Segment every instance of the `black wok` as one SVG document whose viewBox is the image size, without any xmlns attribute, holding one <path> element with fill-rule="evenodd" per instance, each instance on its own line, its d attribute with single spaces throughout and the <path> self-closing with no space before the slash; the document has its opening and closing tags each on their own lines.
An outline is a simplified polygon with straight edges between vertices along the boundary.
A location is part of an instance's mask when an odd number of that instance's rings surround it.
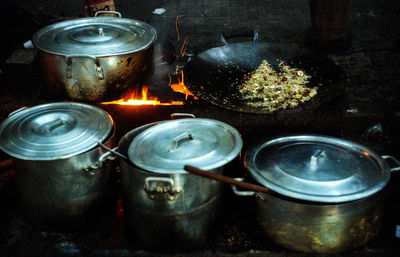
<svg viewBox="0 0 400 257">
<path fill-rule="evenodd" d="M 281 43 L 253 42 L 240 42 L 210 49 L 201 53 L 194 57 L 187 63 L 183 69 L 185 76 L 185 84 L 192 93 L 201 99 L 220 107 L 236 111 L 251 113 L 270 113 L 267 109 L 260 107 L 252 107 L 248 105 L 250 100 L 243 100 L 238 88 L 244 81 L 244 75 L 256 69 L 263 60 L 267 60 L 277 71 L 279 61 L 283 61 L 287 64 L 304 70 L 312 76 L 309 85 L 310 87 L 319 86 L 317 95 L 307 102 L 296 108 L 316 107 L 329 102 L 340 95 L 343 87 L 343 81 L 344 75 L 342 69 L 326 57 L 313 53 L 306 49 L 301 49 L 292 45 Z M 282 111 L 291 111 L 289 110 L 279 110 Z"/>
</svg>

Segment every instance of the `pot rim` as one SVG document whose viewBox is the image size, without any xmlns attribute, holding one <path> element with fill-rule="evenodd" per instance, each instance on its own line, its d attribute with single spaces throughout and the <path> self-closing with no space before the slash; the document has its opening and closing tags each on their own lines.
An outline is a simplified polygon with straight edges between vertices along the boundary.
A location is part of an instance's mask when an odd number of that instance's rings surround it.
<svg viewBox="0 0 400 257">
<path fill-rule="evenodd" d="M 244 156 L 244 164 L 252 177 L 259 183 L 271 190 L 286 197 L 307 201 L 323 203 L 337 203 L 353 201 L 367 197 L 374 194 L 384 188 L 390 179 L 391 171 L 385 160 L 373 151 L 366 147 L 350 141 L 338 138 L 313 134 L 303 134 L 280 137 L 259 144 L 249 149 Z M 313 155 L 315 149 L 322 149 L 325 156 L 318 157 Z M 306 154 L 295 151 L 306 149 Z M 347 161 L 337 157 L 346 157 L 350 155 Z M 344 163 L 353 165 L 347 168 Z M 314 170 L 311 165 L 315 165 Z"/>
<path fill-rule="evenodd" d="M 123 136 L 121 138 L 118 143 L 118 152 L 122 155 L 126 157 L 124 158 L 120 158 L 120 160 L 125 162 L 129 165 L 136 168 L 141 169 L 135 165 L 128 157 L 128 152 L 129 146 L 133 139 L 135 137 L 140 133 L 146 129 L 150 127 L 158 124 L 165 121 L 156 121 L 158 122 L 154 122 L 142 125 L 128 132 Z"/>
<path fill-rule="evenodd" d="M 253 197 L 258 201 L 266 201 L 266 198 L 270 198 L 287 204 L 293 204 L 310 208 L 315 208 L 315 210 L 324 209 L 331 210 L 337 214 L 337 207 L 344 208 L 347 210 L 351 210 L 354 206 L 363 205 L 367 202 L 371 206 L 378 203 L 387 196 L 388 193 L 385 187 L 380 190 L 368 196 L 359 199 L 347 201 L 339 202 L 319 202 L 299 199 L 280 194 L 272 191 L 267 193 L 255 192 Z"/>
<path fill-rule="evenodd" d="M 193 165 L 208 170 L 213 170 L 222 167 L 237 157 L 242 148 L 243 144 L 240 134 L 235 128 L 228 124 L 214 119 L 198 118 L 185 118 L 175 120 L 165 121 L 158 125 L 146 129 L 134 138 L 128 148 L 128 157 L 134 165 L 151 172 L 159 174 L 184 174 L 188 172 L 184 170 L 184 165 Z"/>
<path fill-rule="evenodd" d="M 57 22 L 42 28 L 35 33 L 32 38 L 32 43 L 37 49 L 46 53 L 67 57 L 85 57 L 97 58 L 131 54 L 143 51 L 151 47 L 157 39 L 157 31 L 151 25 L 141 21 L 132 19 L 102 16 L 96 17 L 87 17 Z M 92 33 L 92 27 L 95 30 L 101 30 L 102 34 Z"/>
<path fill-rule="evenodd" d="M 95 106 L 81 103 L 71 102 L 56 102 L 38 105 L 13 112 L 0 126 L 0 134 L 3 139 L 0 144 L 0 149 L 9 155 L 18 159 L 34 161 L 46 161 L 62 159 L 66 159 L 91 150 L 101 145 L 98 144 L 110 138 L 115 131 L 115 125 L 111 116 L 105 111 Z"/>
</svg>

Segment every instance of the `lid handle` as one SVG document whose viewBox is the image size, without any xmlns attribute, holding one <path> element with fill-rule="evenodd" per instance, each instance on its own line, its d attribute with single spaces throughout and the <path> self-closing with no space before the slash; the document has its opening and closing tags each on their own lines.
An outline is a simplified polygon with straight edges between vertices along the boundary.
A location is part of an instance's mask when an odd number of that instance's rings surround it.
<svg viewBox="0 0 400 257">
<path fill-rule="evenodd" d="M 120 13 L 116 11 L 97 11 L 94 16 L 97 17 L 99 13 L 100 14 L 112 14 L 116 15 L 120 18 L 122 17 L 121 13 Z"/>
<path fill-rule="evenodd" d="M 194 137 L 191 133 L 187 132 L 183 132 L 183 133 L 179 135 L 172 139 L 172 144 L 168 150 L 170 152 L 175 151 L 179 146 L 181 144 L 185 141 L 189 140 L 193 140 L 194 138 Z"/>
<path fill-rule="evenodd" d="M 310 163 L 310 167 L 313 171 L 314 170 L 317 168 L 318 160 L 325 157 L 325 151 L 319 149 L 311 156 Z"/>
<path fill-rule="evenodd" d="M 170 119 L 173 120 L 179 118 L 195 118 L 197 117 L 193 114 L 189 113 L 173 113 L 171 114 L 170 115 Z"/>
<path fill-rule="evenodd" d="M 53 131 L 58 128 L 66 125 L 66 121 L 65 121 L 61 119 L 56 119 L 54 120 L 44 124 L 38 128 L 38 133 L 42 135 L 47 135 Z"/>
</svg>

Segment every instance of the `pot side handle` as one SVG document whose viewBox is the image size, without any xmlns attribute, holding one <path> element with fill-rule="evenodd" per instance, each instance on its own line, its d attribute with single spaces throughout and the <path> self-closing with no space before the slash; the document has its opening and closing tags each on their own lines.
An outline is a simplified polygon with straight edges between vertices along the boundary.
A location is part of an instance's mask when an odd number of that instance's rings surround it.
<svg viewBox="0 0 400 257">
<path fill-rule="evenodd" d="M 383 155 L 385 156 L 380 156 L 385 160 L 391 160 L 398 166 L 390 169 L 391 172 L 400 171 L 400 163 L 395 157 L 388 155 Z"/>
<path fill-rule="evenodd" d="M 81 170 L 86 174 L 90 174 L 88 175 L 92 176 L 96 175 L 96 171 L 104 166 L 105 162 L 108 161 L 114 161 L 115 159 L 115 157 L 110 154 L 113 152 L 109 151 L 104 153 L 99 157 L 99 158 L 97 162 Z"/>
<path fill-rule="evenodd" d="M 240 31 L 237 33 L 233 33 L 229 35 L 225 35 L 222 33 L 221 32 L 219 36 L 220 40 L 224 46 L 230 45 L 229 44 L 227 40 L 227 39 L 232 38 L 248 37 L 252 37 L 252 42 L 257 42 L 259 38 L 259 35 L 257 31 L 255 30 L 251 30 L 249 31 Z"/>
<path fill-rule="evenodd" d="M 238 190 L 236 185 L 231 184 L 231 188 L 234 194 L 240 196 L 254 196 L 256 193 L 253 191 L 242 191 Z M 244 181 L 244 178 L 234 178 L 235 180 L 240 181 Z"/>
<path fill-rule="evenodd" d="M 156 200 L 162 198 L 162 195 L 166 195 L 165 196 L 168 201 L 172 201 L 176 200 L 177 196 L 181 194 L 184 190 L 180 187 L 176 186 L 174 181 L 172 178 L 168 177 L 146 177 L 145 180 L 144 190 L 145 190 L 148 196 L 151 200 Z"/>
<path fill-rule="evenodd" d="M 122 154 L 118 152 L 119 147 L 116 147 L 112 149 L 103 144 L 102 142 L 98 141 L 98 145 L 109 152 L 123 159 L 127 160 L 128 158 Z"/>
<path fill-rule="evenodd" d="M 98 80 L 104 80 L 104 72 L 102 67 L 99 61 L 96 56 L 92 55 L 81 54 L 77 55 L 67 55 L 63 58 L 65 58 L 66 66 L 66 78 L 70 79 L 71 77 L 72 79 L 72 59 L 75 58 L 87 58 L 92 59 L 95 65 L 95 70 Z"/>
</svg>

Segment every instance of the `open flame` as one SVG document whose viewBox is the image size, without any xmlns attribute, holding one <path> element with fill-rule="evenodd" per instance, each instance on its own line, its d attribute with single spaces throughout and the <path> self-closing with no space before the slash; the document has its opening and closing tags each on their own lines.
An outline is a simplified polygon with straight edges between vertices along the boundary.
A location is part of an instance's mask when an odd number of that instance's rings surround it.
<svg viewBox="0 0 400 257">
<path fill-rule="evenodd" d="M 149 105 L 182 105 L 185 103 L 182 101 L 172 101 L 168 103 L 163 103 L 159 101 L 156 97 L 148 97 L 148 87 L 143 85 L 142 90 L 140 95 L 138 89 L 129 94 L 128 97 L 124 97 L 121 99 L 107 102 L 103 102 L 100 104 L 107 104 L 128 105 L 132 106 Z M 188 90 L 184 82 L 184 76 L 183 72 L 179 66 L 177 65 L 174 76 L 176 76 L 177 83 L 173 83 L 171 75 L 169 75 L 169 85 L 174 92 L 185 94 L 185 99 L 187 100 L 189 95 L 193 96 L 193 99 L 198 99 L 195 95 Z M 184 59 L 189 40 L 185 37 L 180 48 L 179 53 L 176 54 L 177 62 L 182 59 Z M 178 42 L 181 41 L 180 35 L 178 27 L 178 20 L 180 16 L 176 16 L 176 21 L 175 25 L 177 33 L 177 38 Z M 155 60 L 156 62 L 162 59 L 163 57 L 162 55 Z"/>
<path fill-rule="evenodd" d="M 177 75 L 178 83 L 172 83 L 171 75 L 169 75 L 170 82 L 169 84 L 171 88 L 174 92 L 178 92 L 186 95 L 185 96 L 186 101 L 189 95 L 193 96 L 194 99 L 198 99 L 194 94 L 189 91 L 184 83 L 184 74 L 182 70 L 179 71 L 177 71 Z M 179 73 L 181 76 L 181 78 L 179 78 Z"/>
<path fill-rule="evenodd" d="M 179 69 L 181 68 L 177 65 L 175 73 L 178 81 L 178 83 L 172 83 L 172 79 L 170 74 L 169 76 L 170 82 L 169 84 L 171 88 L 174 92 L 178 92 L 186 95 L 185 96 L 186 101 L 189 95 L 190 95 L 194 97 L 194 99 L 198 99 L 195 95 L 188 90 L 184 82 L 184 75 L 183 70 Z M 186 51 L 188 44 L 189 40 L 186 36 L 181 46 L 179 53 L 179 55 L 177 55 L 177 61 L 185 56 Z M 176 16 L 175 25 L 175 26 L 177 33 L 177 40 L 180 41 L 180 35 L 178 27 L 178 20 L 180 16 Z M 180 79 L 179 77 L 180 74 Z"/>
<path fill-rule="evenodd" d="M 161 102 L 155 97 L 148 97 L 148 87 L 146 86 L 142 86 L 141 97 L 137 90 L 133 91 L 127 98 L 125 98 L 113 101 L 105 102 L 100 103 L 103 104 L 109 104 L 128 105 L 134 106 L 145 105 L 184 105 L 183 101 L 172 101 L 168 103 Z"/>
</svg>

